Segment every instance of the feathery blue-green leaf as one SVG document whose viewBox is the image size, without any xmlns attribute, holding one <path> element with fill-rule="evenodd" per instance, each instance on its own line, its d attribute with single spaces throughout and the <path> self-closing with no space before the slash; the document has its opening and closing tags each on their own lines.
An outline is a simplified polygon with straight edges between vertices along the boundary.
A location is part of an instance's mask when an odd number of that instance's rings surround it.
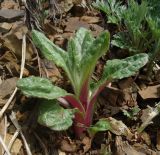
<svg viewBox="0 0 160 155">
<path fill-rule="evenodd" d="M 124 10 L 125 12 L 126 6 L 121 4 L 123 3 L 115 0 L 103 0 L 99 1 L 101 0 L 95 0 L 97 1 L 93 3 L 93 6 L 97 9 L 105 13 L 107 17 L 107 23 L 110 23 L 117 24 L 119 27 L 121 24 Z"/>
</svg>

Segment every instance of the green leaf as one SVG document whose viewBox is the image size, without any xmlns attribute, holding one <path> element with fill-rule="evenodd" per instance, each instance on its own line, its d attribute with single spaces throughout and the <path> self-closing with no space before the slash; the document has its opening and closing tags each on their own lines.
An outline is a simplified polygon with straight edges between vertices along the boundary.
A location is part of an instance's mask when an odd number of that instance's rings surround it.
<svg viewBox="0 0 160 155">
<path fill-rule="evenodd" d="M 68 55 L 67 64 L 70 71 L 71 76 L 74 83 L 75 84 L 73 84 L 75 88 L 74 89 L 78 95 L 78 93 L 80 85 L 80 80 L 82 72 L 81 67 L 82 58 L 86 53 L 87 50 L 92 43 L 94 39 L 90 31 L 84 28 L 80 28 L 76 33 L 74 37 L 70 39 L 68 43 L 68 47 L 67 49 Z"/>
<path fill-rule="evenodd" d="M 82 58 L 82 57 L 86 51 L 88 47 L 89 46 L 90 46 L 94 39 L 93 36 L 92 36 L 90 31 L 84 28 L 80 28 L 76 33 L 74 37 L 69 40 L 68 44 L 68 48 L 67 50 L 69 54 L 69 59 L 72 59 L 72 62 L 76 64 L 79 64 Z"/>
<path fill-rule="evenodd" d="M 108 60 L 104 68 L 104 71 L 101 79 L 97 84 L 94 89 L 95 92 L 101 85 L 102 85 L 107 81 L 113 82 L 111 81 L 116 80 L 132 76 L 133 75 L 137 72 L 139 71 L 139 69 L 143 67 L 148 61 L 148 55 L 144 53 L 140 53 L 142 54 L 137 54 L 133 56 L 125 58 L 120 60 L 121 59 Z"/>
<path fill-rule="evenodd" d="M 64 51 L 64 50 L 57 46 L 53 43 L 42 33 L 36 30 L 33 30 L 32 33 L 32 37 L 33 41 L 38 48 L 39 48 L 45 57 L 46 58 L 49 60 L 53 61 L 57 66 L 62 67 L 68 74 L 68 69 L 66 65 L 67 52 Z"/>
<path fill-rule="evenodd" d="M 136 106 L 131 109 L 127 111 L 128 110 L 123 109 L 122 111 L 124 115 L 128 117 L 128 118 L 132 120 L 136 120 L 137 119 L 136 115 L 139 113 L 140 109 L 138 106 Z"/>
<path fill-rule="evenodd" d="M 132 41 L 128 34 L 128 32 L 120 32 L 118 33 L 113 36 L 113 41 L 112 39 L 111 44 L 122 49 L 127 49 L 133 53 L 134 52 L 135 53 L 139 52 L 139 49 L 136 49 L 132 43 Z"/>
<path fill-rule="evenodd" d="M 100 119 L 96 124 L 89 128 L 89 132 L 93 135 L 94 135 L 98 132 L 103 131 L 111 130 L 111 127 L 110 123 L 107 119 L 103 118 L 104 119 Z"/>
<path fill-rule="evenodd" d="M 145 30 L 144 30 L 146 22 L 145 23 L 145 18 L 147 14 L 148 10 L 147 3 L 143 1 L 141 2 L 143 3 L 139 4 L 135 1 L 134 0 L 130 0 L 129 3 L 129 5 L 125 12 L 123 14 L 124 23 L 126 28 L 127 33 L 128 31 L 128 36 L 130 39 L 131 47 L 133 47 L 133 49 L 137 49 L 143 52 L 141 49 L 142 47 L 140 46 L 143 46 L 143 49 L 146 47 L 142 45 L 146 43 L 145 37 L 146 38 Z"/>
<path fill-rule="evenodd" d="M 27 78 L 25 78 L 18 80 L 17 85 L 18 88 L 22 90 L 22 91 L 26 96 L 30 96 L 35 97 L 49 99 L 54 99 L 68 95 L 68 93 L 64 90 L 56 86 L 52 85 L 51 81 L 48 80 L 48 79 L 37 77 L 31 76 Z"/>
<path fill-rule="evenodd" d="M 38 121 L 40 124 L 45 126 L 48 127 L 53 130 L 60 131 L 68 129 L 72 124 L 73 123 L 72 119 L 74 118 L 75 109 L 65 109 L 58 104 L 56 100 L 44 100 L 43 103 L 40 104 L 39 111 Z"/>
<path fill-rule="evenodd" d="M 118 2 L 115 0 L 106 0 L 108 1 L 100 0 L 102 1 L 98 0 L 97 1 L 93 3 L 93 6 L 97 9 L 105 13 L 107 17 L 108 18 L 107 23 L 111 23 L 115 24 L 120 25 L 122 21 L 122 15 L 124 11 L 126 8 L 126 6 L 121 4 L 123 3 L 122 2 Z"/>
<path fill-rule="evenodd" d="M 82 70 L 82 74 L 80 86 L 84 86 L 82 85 L 89 79 L 90 82 L 91 73 L 92 74 L 95 68 L 96 64 L 98 60 L 102 55 L 106 53 L 109 48 L 110 40 L 110 35 L 108 31 L 106 31 L 104 32 L 93 41 L 93 42 L 88 48 L 85 55 L 82 58 L 83 62 L 82 60 L 81 66 Z"/>
<path fill-rule="evenodd" d="M 147 13 L 153 17 L 158 18 L 160 18 L 160 1 L 158 0 L 144 0 L 147 1 L 149 9 L 149 13 Z"/>
<path fill-rule="evenodd" d="M 136 72 L 148 62 L 148 55 L 144 53 L 140 53 L 142 54 L 137 54 L 133 56 L 123 59 L 119 60 L 120 59 L 108 60 L 104 69 L 104 73 L 102 77 L 102 79 L 105 79 L 110 81 L 124 78 L 134 75 Z"/>
<path fill-rule="evenodd" d="M 149 16 L 148 15 L 147 20 L 149 27 L 150 28 L 154 38 L 156 39 L 154 40 L 158 40 L 160 37 L 160 18 L 157 18 Z"/>
</svg>

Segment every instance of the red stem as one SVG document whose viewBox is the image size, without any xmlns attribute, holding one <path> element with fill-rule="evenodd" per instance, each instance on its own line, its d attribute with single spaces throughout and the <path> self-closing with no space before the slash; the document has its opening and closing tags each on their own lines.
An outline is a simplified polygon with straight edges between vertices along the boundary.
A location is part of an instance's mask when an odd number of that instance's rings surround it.
<svg viewBox="0 0 160 155">
<path fill-rule="evenodd" d="M 83 106 L 74 96 L 70 95 L 63 97 L 65 99 L 70 103 L 73 108 L 76 108 L 80 111 L 75 114 L 74 123 L 74 129 L 75 133 L 77 136 L 78 137 L 82 136 L 81 135 L 84 131 L 85 130 L 84 125 L 85 111 Z"/>
<path fill-rule="evenodd" d="M 105 87 L 106 85 L 110 83 L 111 82 L 106 81 L 108 82 L 106 82 L 99 87 L 94 93 L 92 96 L 92 97 L 88 105 L 85 116 L 86 116 L 85 119 L 85 125 L 88 127 L 90 127 L 92 123 L 94 108 L 94 103 L 96 102 L 97 98 L 100 93 Z"/>
<path fill-rule="evenodd" d="M 80 92 L 80 97 L 79 97 L 82 104 L 85 110 L 87 109 L 88 98 L 89 90 L 89 80 L 87 79 L 83 85 Z"/>
<path fill-rule="evenodd" d="M 80 112 L 84 114 L 85 112 L 85 111 L 81 103 L 72 95 L 70 95 L 62 97 L 67 100 L 69 102 L 73 108 L 77 108 Z"/>
<path fill-rule="evenodd" d="M 101 91 L 105 88 L 106 84 L 108 84 L 108 82 L 106 82 L 106 83 L 102 85 L 95 91 L 90 100 L 90 102 L 87 101 L 88 100 L 85 93 L 87 93 L 86 88 L 88 87 L 84 84 L 82 91 L 83 89 L 84 91 L 83 93 L 83 90 L 80 96 L 81 100 L 79 101 L 84 101 L 86 102 L 79 102 L 75 97 L 71 95 L 63 97 L 72 105 L 72 107 L 79 109 L 80 112 L 77 112 L 75 115 L 74 121 L 74 125 L 75 135 L 76 133 L 77 137 L 80 137 L 82 134 L 87 128 L 88 127 L 90 127 L 92 123 L 94 108 L 94 103 L 95 103 L 97 98 Z M 82 106 L 86 105 L 87 106 L 86 109 Z M 81 104 L 82 103 L 84 104 Z"/>
</svg>

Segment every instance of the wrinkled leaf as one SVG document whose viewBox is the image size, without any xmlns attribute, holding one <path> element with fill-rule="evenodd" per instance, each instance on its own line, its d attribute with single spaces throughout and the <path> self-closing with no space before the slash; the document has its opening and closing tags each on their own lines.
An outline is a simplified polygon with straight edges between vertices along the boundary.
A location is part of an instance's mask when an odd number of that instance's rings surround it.
<svg viewBox="0 0 160 155">
<path fill-rule="evenodd" d="M 52 42 L 42 33 L 36 30 L 33 30 L 32 33 L 32 37 L 33 41 L 35 44 L 41 51 L 45 57 L 46 58 L 49 60 L 53 61 L 57 66 L 62 67 L 66 72 L 68 76 L 68 69 L 66 65 L 66 62 L 67 54 L 64 50 L 57 46 Z"/>
<path fill-rule="evenodd" d="M 70 71 L 71 76 L 74 84 L 74 87 L 77 94 L 79 89 L 80 85 L 80 82 L 81 74 L 83 74 L 82 70 L 81 69 L 81 63 L 83 62 L 82 58 L 86 53 L 87 50 L 92 43 L 94 39 L 90 31 L 84 28 L 80 28 L 76 33 L 74 37 L 70 39 L 68 43 L 68 47 L 67 49 L 68 55 L 67 64 Z"/>
<path fill-rule="evenodd" d="M 140 54 L 137 54 L 135 55 L 121 60 L 117 59 L 112 60 L 108 60 L 104 69 L 104 73 L 102 77 L 102 79 L 104 78 L 108 80 L 113 80 L 120 79 L 134 75 L 136 72 L 148 62 L 148 55 L 144 53 Z"/>
<path fill-rule="evenodd" d="M 88 80 L 90 80 L 91 75 L 93 72 L 95 67 L 98 60 L 102 55 L 106 53 L 109 48 L 110 40 L 110 35 L 108 31 L 104 32 L 93 41 L 93 42 L 88 48 L 85 55 L 83 56 L 82 60 L 83 60 L 81 64 L 82 70 L 82 74 L 81 81 L 80 85 L 83 86 L 84 83 Z"/>
<path fill-rule="evenodd" d="M 27 78 L 25 78 L 18 80 L 17 85 L 18 88 L 21 89 L 21 90 L 26 96 L 30 96 L 35 97 L 49 99 L 54 99 L 68 95 L 68 93 L 64 90 L 58 87 L 53 85 L 48 79 L 44 78 L 37 77 L 31 76 Z"/>
<path fill-rule="evenodd" d="M 94 89 L 95 91 L 102 85 L 107 81 L 113 82 L 111 81 L 116 80 L 128 77 L 133 75 L 142 67 L 148 62 L 148 55 L 144 53 L 140 53 L 142 54 L 137 54 L 133 56 L 125 58 L 126 59 L 120 59 L 108 60 L 104 68 L 104 71 L 101 79 L 96 85 L 95 83 Z"/>
<path fill-rule="evenodd" d="M 88 47 L 90 46 L 94 39 L 93 36 L 92 36 L 90 31 L 84 28 L 80 28 L 76 33 L 74 37 L 69 40 L 68 44 L 68 48 L 67 50 L 69 54 L 69 59 L 71 59 L 73 63 L 78 64 L 79 64 L 82 58 L 82 57 L 85 53 Z"/>
<path fill-rule="evenodd" d="M 110 122 L 106 119 L 100 119 L 96 124 L 89 128 L 89 132 L 93 135 L 95 135 L 97 132 L 110 130 L 111 128 Z"/>
<path fill-rule="evenodd" d="M 74 117 L 75 110 L 73 109 L 65 109 L 58 104 L 56 100 L 44 100 L 43 103 L 40 104 L 39 110 L 39 114 L 38 121 L 40 124 L 50 128 L 50 129 L 58 131 L 65 130 L 69 128 L 71 126 L 73 122 L 72 120 Z"/>
</svg>

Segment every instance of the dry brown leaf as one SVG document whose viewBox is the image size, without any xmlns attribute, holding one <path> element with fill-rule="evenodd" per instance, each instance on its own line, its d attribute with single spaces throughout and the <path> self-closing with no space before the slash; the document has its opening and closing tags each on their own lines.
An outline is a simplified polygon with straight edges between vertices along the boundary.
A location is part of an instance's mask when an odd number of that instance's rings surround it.
<svg viewBox="0 0 160 155">
<path fill-rule="evenodd" d="M 81 27 L 83 27 L 89 29 L 90 25 L 89 27 L 89 24 L 83 21 L 82 20 L 81 22 L 79 17 L 71 17 L 71 19 L 70 17 L 66 23 L 65 33 L 66 32 L 74 32 L 80 28 Z"/>
<path fill-rule="evenodd" d="M 1 5 L 2 8 L 11 9 L 18 9 L 19 6 L 17 5 L 19 4 L 12 0 L 6 0 L 2 2 Z"/>
<path fill-rule="evenodd" d="M 24 11 L 22 10 L 6 9 L 2 8 L 4 9 L 0 9 L 0 18 L 2 23 L 3 21 L 6 22 L 10 22 L 15 21 L 19 19 L 24 16 Z"/>
<path fill-rule="evenodd" d="M 73 0 L 65 0 L 61 1 L 61 3 L 59 5 L 59 7 L 62 13 L 65 13 L 69 11 L 73 6 L 74 5 Z"/>
<path fill-rule="evenodd" d="M 141 134 L 141 138 L 144 140 L 147 145 L 151 145 L 151 140 L 149 134 L 145 132 L 142 132 Z"/>
<path fill-rule="evenodd" d="M 0 134 L 4 139 L 5 131 L 5 121 L 4 116 L 0 121 Z M 2 145 L 0 145 L 0 155 L 2 153 L 3 149 Z"/>
<path fill-rule="evenodd" d="M 131 77 L 126 79 L 121 80 L 118 84 L 120 88 L 123 92 L 123 100 L 124 104 L 130 107 L 133 107 L 137 105 L 137 94 L 138 90 L 136 84 L 135 84 L 133 79 Z"/>
<path fill-rule="evenodd" d="M 22 146 L 22 144 L 21 140 L 17 138 L 14 143 L 11 149 L 11 154 L 14 155 L 18 155 Z M 8 145 L 13 136 L 11 134 L 7 134 L 6 137 L 6 144 Z"/>
<path fill-rule="evenodd" d="M 17 78 L 15 77 L 8 79 L 2 82 L 2 84 L 0 86 L 0 98 L 2 99 L 6 97 L 12 93 L 16 86 Z"/>
<path fill-rule="evenodd" d="M 62 150 L 58 150 L 58 155 L 66 155 L 66 153 L 61 151 Z"/>
<path fill-rule="evenodd" d="M 86 153 L 91 147 L 91 138 L 85 136 L 82 141 L 82 144 L 84 144 L 83 148 L 84 152 L 82 153 Z"/>
<path fill-rule="evenodd" d="M 150 149 L 146 144 L 137 143 L 133 145 L 135 149 L 139 152 L 143 153 L 145 155 L 159 155 L 159 153 L 157 150 L 156 152 Z"/>
<path fill-rule="evenodd" d="M 100 22 L 100 18 L 99 17 L 87 16 L 83 16 L 79 19 L 82 21 L 86 22 L 90 24 L 92 24 Z"/>
<path fill-rule="evenodd" d="M 75 143 L 73 142 L 71 142 L 68 140 L 63 139 L 61 143 L 60 149 L 65 152 L 75 152 L 77 149 L 77 147 Z"/>
<path fill-rule="evenodd" d="M 160 98 L 160 83 L 159 85 L 151 86 L 149 86 L 145 89 L 139 91 L 140 96 L 144 99 L 155 98 Z"/>
<path fill-rule="evenodd" d="M 116 152 L 113 154 L 118 155 L 146 155 L 146 154 L 139 152 L 134 149 L 135 148 L 130 145 L 129 144 L 127 141 L 123 141 L 122 138 L 123 137 L 117 136 L 116 135 L 116 140 L 115 145 L 116 143 L 115 147 L 116 145 Z"/>
<path fill-rule="evenodd" d="M 126 125 L 121 121 L 119 121 L 111 117 L 110 117 L 106 120 L 108 120 L 111 126 L 111 130 L 110 131 L 116 135 L 122 135 L 127 137 L 127 139 L 131 139 L 133 136 L 133 135 Z"/>
<path fill-rule="evenodd" d="M 21 57 L 22 51 L 22 39 L 23 35 L 27 33 L 28 29 L 24 26 L 23 28 L 23 26 L 19 29 L 17 30 L 19 31 L 15 31 L 15 32 L 8 35 L 4 38 L 2 39 L 4 39 L 4 43 L 3 46 L 4 46 L 11 50 L 17 57 Z M 30 44 L 27 44 L 26 55 L 26 60 L 31 60 L 32 58 L 33 52 L 32 48 Z"/>
<path fill-rule="evenodd" d="M 96 24 L 90 24 L 90 28 L 92 31 L 93 36 L 97 37 L 98 35 L 104 31 L 104 28 Z"/>
<path fill-rule="evenodd" d="M 157 142 L 156 146 L 159 151 L 160 151 L 160 129 L 158 129 L 157 132 Z"/>
<path fill-rule="evenodd" d="M 11 23 L 10 23 L 2 22 L 4 23 L 0 23 L 0 32 L 2 33 L 6 33 L 7 32 L 12 28 L 13 24 Z"/>
</svg>

